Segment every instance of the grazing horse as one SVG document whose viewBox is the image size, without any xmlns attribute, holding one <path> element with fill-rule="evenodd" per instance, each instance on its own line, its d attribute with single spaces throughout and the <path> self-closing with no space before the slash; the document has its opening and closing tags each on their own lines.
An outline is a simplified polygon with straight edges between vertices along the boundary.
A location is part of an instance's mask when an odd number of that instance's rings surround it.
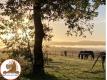
<svg viewBox="0 0 107 80">
<path fill-rule="evenodd" d="M 91 56 L 92 59 L 94 59 L 94 52 L 92 51 L 80 51 L 80 53 L 78 55 L 79 58 L 84 59 L 88 59 L 88 56 Z"/>
</svg>

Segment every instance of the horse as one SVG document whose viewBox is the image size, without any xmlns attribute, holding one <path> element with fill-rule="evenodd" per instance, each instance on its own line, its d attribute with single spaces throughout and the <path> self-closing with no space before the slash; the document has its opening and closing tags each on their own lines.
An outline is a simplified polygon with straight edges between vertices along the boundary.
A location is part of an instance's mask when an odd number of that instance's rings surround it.
<svg viewBox="0 0 107 80">
<path fill-rule="evenodd" d="M 88 58 L 90 55 L 93 60 L 94 58 L 94 52 L 92 51 L 80 51 L 80 53 L 78 55 L 79 58 L 82 59 L 88 59 Z"/>
</svg>

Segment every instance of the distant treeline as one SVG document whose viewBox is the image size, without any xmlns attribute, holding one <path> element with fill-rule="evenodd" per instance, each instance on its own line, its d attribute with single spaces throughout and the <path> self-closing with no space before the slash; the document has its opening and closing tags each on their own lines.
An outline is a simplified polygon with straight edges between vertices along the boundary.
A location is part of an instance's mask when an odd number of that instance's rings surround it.
<svg viewBox="0 0 107 80">
<path fill-rule="evenodd" d="M 78 42 L 50 42 L 47 44 L 52 45 L 105 45 L 106 44 L 105 41 L 80 41 Z"/>
</svg>

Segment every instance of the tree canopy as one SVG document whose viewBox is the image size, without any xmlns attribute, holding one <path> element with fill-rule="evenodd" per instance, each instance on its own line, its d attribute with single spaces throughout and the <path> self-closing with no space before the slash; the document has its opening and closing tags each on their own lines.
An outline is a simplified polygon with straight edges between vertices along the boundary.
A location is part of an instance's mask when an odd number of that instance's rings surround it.
<svg viewBox="0 0 107 80">
<path fill-rule="evenodd" d="M 78 36 L 84 35 L 84 32 L 89 31 L 91 34 L 92 32 L 93 25 L 87 26 L 88 25 L 89 25 L 87 21 L 88 21 L 94 17 L 95 17 L 99 14 L 98 13 L 96 10 L 99 6 L 105 4 L 106 1 L 104 0 L 6 0 L 6 2 L 5 3 L 1 3 L 0 6 L 3 11 L 1 14 L 4 16 L 10 16 L 10 19 L 13 19 L 14 21 L 22 18 L 23 14 L 29 15 L 28 16 L 28 18 L 31 19 L 33 18 L 33 4 L 35 7 L 34 3 L 39 4 L 40 4 L 41 10 L 41 16 L 42 20 L 55 21 L 60 19 L 64 19 L 65 23 L 65 25 L 67 25 L 69 30 L 67 32 L 68 36 L 70 34 L 71 36 L 74 32 L 76 36 L 77 35 L 80 35 Z M 83 26 L 81 25 L 85 25 L 85 27 Z M 31 14 L 28 14 L 29 13 Z"/>
</svg>

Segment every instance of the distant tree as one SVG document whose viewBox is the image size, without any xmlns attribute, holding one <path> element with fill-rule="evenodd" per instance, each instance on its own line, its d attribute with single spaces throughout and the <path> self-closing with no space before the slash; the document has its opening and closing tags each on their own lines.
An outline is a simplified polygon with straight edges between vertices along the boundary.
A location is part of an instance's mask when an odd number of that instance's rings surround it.
<svg viewBox="0 0 107 80">
<path fill-rule="evenodd" d="M 43 38 L 45 35 L 43 28 L 42 20 L 57 21 L 55 20 L 64 19 L 65 21 L 65 25 L 67 25 L 69 30 L 68 29 L 67 34 L 73 35 L 71 34 L 75 33 L 77 35 L 81 36 L 85 34 L 83 33 L 87 31 L 91 32 L 90 30 L 94 27 L 92 26 L 87 26 L 83 27 L 81 24 L 81 22 L 85 24 L 88 21 L 92 19 L 97 16 L 98 12 L 97 14 L 96 10 L 101 4 L 105 4 L 106 1 L 104 0 L 8 0 L 7 2 L 3 4 L 1 3 L 0 5 L 3 10 L 2 15 L 5 15 L 10 17 L 11 18 L 9 19 L 14 18 L 14 22 L 15 21 L 21 18 L 23 14 L 29 12 L 27 11 L 31 11 L 32 13 L 31 17 L 28 18 L 34 18 L 34 24 L 35 32 L 34 30 L 35 37 L 34 52 L 34 56 L 33 73 L 36 74 L 40 74 L 44 73 L 44 63 L 43 59 L 42 44 Z"/>
</svg>

